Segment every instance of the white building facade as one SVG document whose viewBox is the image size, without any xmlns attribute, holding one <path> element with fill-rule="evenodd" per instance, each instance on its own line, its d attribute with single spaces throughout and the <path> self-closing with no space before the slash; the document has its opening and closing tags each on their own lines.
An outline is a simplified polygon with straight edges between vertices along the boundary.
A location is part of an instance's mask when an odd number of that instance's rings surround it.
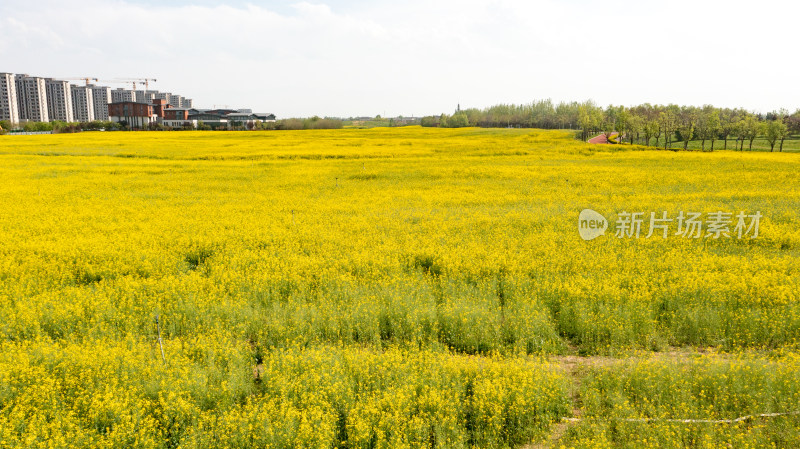
<svg viewBox="0 0 800 449">
<path fill-rule="evenodd" d="M 182 108 L 182 105 L 183 97 L 179 95 L 175 94 L 172 94 L 168 103 L 168 104 L 172 106 L 174 108 Z"/>
<path fill-rule="evenodd" d="M 48 113 L 51 121 L 57 120 L 67 122 L 74 122 L 74 116 L 73 105 L 70 84 L 66 81 L 51 79 L 46 79 L 46 90 Z"/>
<path fill-rule="evenodd" d="M 111 88 L 106 86 L 98 86 L 90 85 L 89 87 L 92 91 L 94 116 L 95 114 L 95 120 L 108 121 L 109 119 L 108 104 L 111 100 L 112 96 L 111 92 L 112 92 Z"/>
<path fill-rule="evenodd" d="M 95 120 L 94 104 L 93 95 L 93 89 L 89 86 L 81 86 L 71 85 L 71 91 L 73 107 L 74 120 L 81 122 L 89 122 Z"/>
<path fill-rule="evenodd" d="M 112 103 L 131 102 L 137 102 L 135 92 L 131 90 L 127 90 L 123 88 L 120 88 L 112 90 L 112 94 L 111 101 Z"/>
<path fill-rule="evenodd" d="M 0 120 L 5 120 L 15 124 L 20 122 L 19 113 L 19 106 L 15 78 L 13 74 L 9 73 L 0 73 Z"/>
<path fill-rule="evenodd" d="M 19 110 L 19 121 L 25 121 L 46 122 L 50 121 L 47 104 L 46 83 L 44 78 L 34 77 L 24 74 L 15 75 L 15 80 Z"/>
<path fill-rule="evenodd" d="M 172 94 L 168 92 L 156 92 L 155 95 L 155 99 L 165 100 L 166 104 L 171 104 L 171 100 Z"/>
</svg>

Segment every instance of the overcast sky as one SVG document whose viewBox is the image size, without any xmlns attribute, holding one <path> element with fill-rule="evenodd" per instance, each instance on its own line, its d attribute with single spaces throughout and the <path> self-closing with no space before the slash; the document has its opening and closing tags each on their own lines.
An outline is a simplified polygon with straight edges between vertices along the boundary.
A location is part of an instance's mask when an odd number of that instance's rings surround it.
<svg viewBox="0 0 800 449">
<path fill-rule="evenodd" d="M 457 106 L 482 108 L 499 103 L 526 103 L 539 99 L 594 101 L 600 104 L 668 103 L 741 107 L 763 112 L 783 107 L 793 111 L 800 106 L 800 34 L 800 5 L 790 1 L 626 1 L 406 0 L 400 1 L 312 0 L 301 2 L 184 0 L 180 1 L 84 0 L 79 2 L 3 0 L 0 4 L 0 71 L 51 77 L 156 77 L 154 88 L 194 98 L 196 107 L 226 106 L 275 113 L 279 118 L 293 116 L 427 115 L 452 112 Z"/>
</svg>

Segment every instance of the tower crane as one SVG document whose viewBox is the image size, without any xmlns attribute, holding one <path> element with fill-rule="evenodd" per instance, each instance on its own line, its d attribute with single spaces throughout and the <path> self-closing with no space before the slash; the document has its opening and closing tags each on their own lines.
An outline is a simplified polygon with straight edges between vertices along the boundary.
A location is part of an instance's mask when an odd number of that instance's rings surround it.
<svg viewBox="0 0 800 449">
<path fill-rule="evenodd" d="M 149 90 L 149 82 L 156 82 L 158 79 L 148 78 L 124 78 L 120 79 L 107 80 L 109 82 L 122 83 L 132 83 L 132 90 L 136 91 L 136 83 L 144 83 L 145 87 L 145 90 Z"/>
<path fill-rule="evenodd" d="M 75 81 L 84 81 L 87 86 L 89 85 L 91 80 L 98 82 L 98 78 L 90 77 L 58 77 L 60 78 L 55 78 L 60 80 Z"/>
</svg>

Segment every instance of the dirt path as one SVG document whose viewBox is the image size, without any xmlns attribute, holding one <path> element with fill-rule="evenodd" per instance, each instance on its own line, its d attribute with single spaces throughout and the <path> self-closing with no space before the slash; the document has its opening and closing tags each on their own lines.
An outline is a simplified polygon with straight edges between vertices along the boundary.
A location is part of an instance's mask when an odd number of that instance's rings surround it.
<svg viewBox="0 0 800 449">
<path fill-rule="evenodd" d="M 588 140 L 588 143 L 599 144 L 607 144 L 609 143 L 605 135 L 601 134 Z M 612 138 L 616 137 L 619 133 L 612 133 L 611 136 Z"/>
</svg>

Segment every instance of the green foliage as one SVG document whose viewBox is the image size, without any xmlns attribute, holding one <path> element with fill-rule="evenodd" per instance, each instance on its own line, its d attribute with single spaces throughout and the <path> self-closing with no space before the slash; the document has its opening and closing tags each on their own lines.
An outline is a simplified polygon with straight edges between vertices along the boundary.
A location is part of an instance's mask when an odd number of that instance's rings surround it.
<svg viewBox="0 0 800 449">
<path fill-rule="evenodd" d="M 274 124 L 274 129 L 279 130 L 292 130 L 315 129 L 339 129 L 343 127 L 343 121 L 338 119 L 322 118 L 314 116 L 314 117 L 304 119 L 294 118 L 279 120 Z"/>
<path fill-rule="evenodd" d="M 438 127 L 440 123 L 439 117 L 433 116 L 426 116 L 421 118 L 421 126 L 424 127 Z"/>
<path fill-rule="evenodd" d="M 687 354 L 675 359 L 652 357 L 634 362 L 617 361 L 591 368 L 580 392 L 583 409 L 582 421 L 568 431 L 562 443 L 569 447 L 643 447 L 652 448 L 685 446 L 692 447 L 791 447 L 800 444 L 800 417 L 794 414 L 765 418 L 754 416 L 765 413 L 797 412 L 800 401 L 800 365 L 796 356 L 771 360 L 749 356 L 731 357 L 716 355 Z M 707 421 L 734 419 L 749 415 L 754 417 L 738 423 L 716 423 Z M 700 422 L 680 422 L 685 419 Z"/>
<path fill-rule="evenodd" d="M 462 112 L 459 112 L 449 117 L 443 122 L 447 125 L 442 127 L 457 128 L 466 127 L 470 126 L 468 118 L 466 114 Z"/>
<path fill-rule="evenodd" d="M 782 120 L 773 120 L 768 122 L 767 122 L 763 128 L 763 132 L 765 139 L 770 144 L 770 151 L 774 151 L 774 146 L 777 141 L 788 137 L 788 128 Z"/>
</svg>

